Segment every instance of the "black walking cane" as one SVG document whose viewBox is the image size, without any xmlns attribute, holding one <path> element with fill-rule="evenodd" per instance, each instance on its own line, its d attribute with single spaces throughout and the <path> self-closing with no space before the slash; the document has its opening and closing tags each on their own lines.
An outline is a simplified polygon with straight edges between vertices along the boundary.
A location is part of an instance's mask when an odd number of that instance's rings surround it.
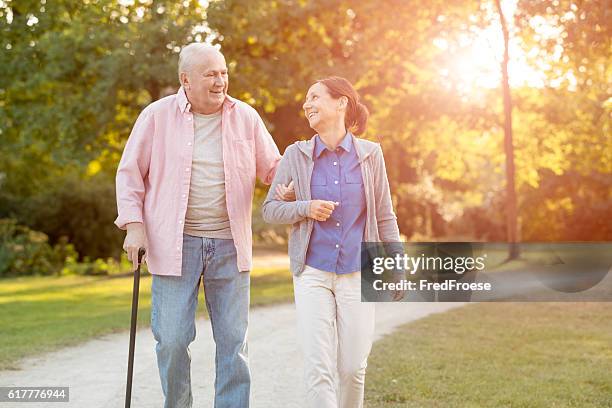
<svg viewBox="0 0 612 408">
<path fill-rule="evenodd" d="M 139 294 L 140 269 L 142 258 L 145 253 L 145 248 L 139 248 L 138 253 L 138 258 L 137 267 L 134 273 L 133 295 L 132 300 L 131 326 L 130 331 L 129 353 L 126 391 L 125 408 L 130 408 L 131 402 L 132 381 L 133 373 L 134 352 L 137 321 L 138 300 Z"/>
</svg>

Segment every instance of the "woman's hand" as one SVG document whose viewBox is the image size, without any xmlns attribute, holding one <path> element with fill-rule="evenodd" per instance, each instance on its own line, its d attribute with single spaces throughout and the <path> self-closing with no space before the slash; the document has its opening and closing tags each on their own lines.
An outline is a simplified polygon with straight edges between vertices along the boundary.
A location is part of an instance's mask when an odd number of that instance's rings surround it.
<svg viewBox="0 0 612 408">
<path fill-rule="evenodd" d="M 333 212 L 335 208 L 335 203 L 331 201 L 317 200 L 311 200 L 309 208 L 309 217 L 315 220 L 320 221 L 326 221 L 330 217 Z"/>
</svg>

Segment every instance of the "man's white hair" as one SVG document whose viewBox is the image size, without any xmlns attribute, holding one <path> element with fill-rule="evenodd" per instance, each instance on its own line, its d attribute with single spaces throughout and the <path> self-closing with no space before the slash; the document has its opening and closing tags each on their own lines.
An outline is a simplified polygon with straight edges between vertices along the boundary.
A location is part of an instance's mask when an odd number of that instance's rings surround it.
<svg viewBox="0 0 612 408">
<path fill-rule="evenodd" d="M 196 42 L 189 44 L 182 48 L 179 55 L 178 69 L 179 81 L 182 85 L 180 74 L 183 72 L 190 72 L 193 68 L 193 67 L 197 62 L 198 58 L 204 55 L 212 52 L 221 53 L 218 47 L 208 44 Z"/>
</svg>

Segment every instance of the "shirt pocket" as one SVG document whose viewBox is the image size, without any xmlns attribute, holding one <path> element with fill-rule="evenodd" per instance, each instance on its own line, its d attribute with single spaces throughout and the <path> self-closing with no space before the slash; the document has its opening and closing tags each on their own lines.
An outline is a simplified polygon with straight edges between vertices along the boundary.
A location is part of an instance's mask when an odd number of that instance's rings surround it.
<svg viewBox="0 0 612 408">
<path fill-rule="evenodd" d="M 327 187 L 327 180 L 325 174 L 317 174 L 313 173 L 311 181 L 311 199 L 325 200 L 326 193 Z"/>
<path fill-rule="evenodd" d="M 365 192 L 361 172 L 349 172 L 344 175 L 345 183 L 343 187 L 343 201 L 347 207 L 356 207 L 365 208 Z"/>
<path fill-rule="evenodd" d="M 345 174 L 345 180 L 346 184 L 363 184 L 362 177 L 361 173 L 355 172 L 350 172 Z"/>
<path fill-rule="evenodd" d="M 246 139 L 239 139 L 233 141 L 232 148 L 235 150 L 229 153 L 234 156 L 234 161 L 236 168 L 242 171 L 252 172 L 255 168 L 255 161 L 253 141 Z"/>
</svg>

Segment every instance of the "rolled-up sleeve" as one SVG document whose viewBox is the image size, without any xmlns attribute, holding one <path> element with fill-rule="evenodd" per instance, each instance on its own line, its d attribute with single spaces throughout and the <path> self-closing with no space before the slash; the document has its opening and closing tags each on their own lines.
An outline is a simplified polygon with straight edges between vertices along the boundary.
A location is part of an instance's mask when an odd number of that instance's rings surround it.
<svg viewBox="0 0 612 408">
<path fill-rule="evenodd" d="M 145 194 L 145 181 L 148 173 L 151 155 L 153 135 L 155 131 L 154 115 L 146 108 L 139 116 L 128 139 L 119 164 L 116 177 L 116 192 L 118 216 L 114 223 L 121 229 L 125 229 L 127 223 L 143 222 L 143 206 Z"/>
<path fill-rule="evenodd" d="M 256 111 L 254 111 L 255 121 L 255 133 L 254 137 L 255 141 L 256 159 L 256 175 L 263 183 L 268 185 L 272 183 L 278 165 L 281 159 L 280 153 L 271 135 L 267 130 L 263 121 Z"/>
</svg>

